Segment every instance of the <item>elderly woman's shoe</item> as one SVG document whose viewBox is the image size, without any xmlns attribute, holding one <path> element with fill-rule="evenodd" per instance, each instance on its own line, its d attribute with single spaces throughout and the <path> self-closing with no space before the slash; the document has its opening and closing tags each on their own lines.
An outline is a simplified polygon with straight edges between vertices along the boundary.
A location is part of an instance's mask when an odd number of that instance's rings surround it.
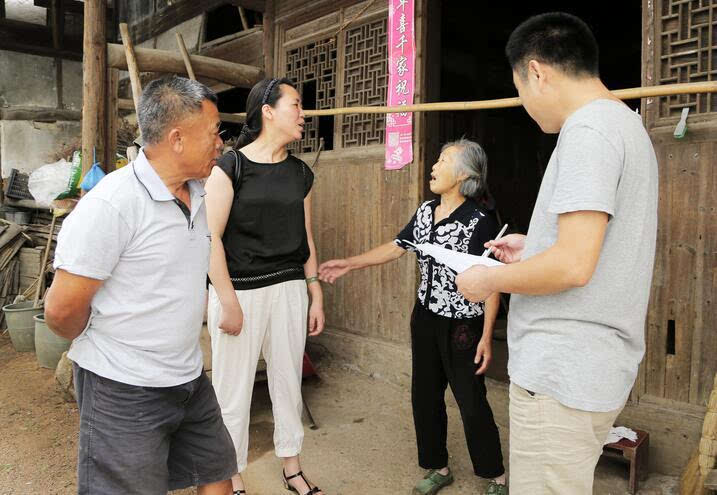
<svg viewBox="0 0 717 495">
<path fill-rule="evenodd" d="M 445 475 L 440 474 L 439 470 L 431 470 L 426 475 L 413 489 L 412 495 L 433 495 L 446 486 L 450 485 L 454 481 L 454 477 L 450 471 Z"/>
<path fill-rule="evenodd" d="M 508 489 L 507 485 L 497 483 L 493 480 L 491 480 L 484 495 L 508 495 Z"/>
</svg>

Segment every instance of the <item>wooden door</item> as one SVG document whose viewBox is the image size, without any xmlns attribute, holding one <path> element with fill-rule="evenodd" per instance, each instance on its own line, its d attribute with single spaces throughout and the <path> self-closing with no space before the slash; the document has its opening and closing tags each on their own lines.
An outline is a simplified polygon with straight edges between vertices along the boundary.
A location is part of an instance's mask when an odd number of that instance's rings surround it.
<svg viewBox="0 0 717 495">
<path fill-rule="evenodd" d="M 717 336 L 714 286 L 717 279 L 717 174 L 714 169 L 717 158 L 717 93 L 646 99 L 642 105 L 645 122 L 655 147 L 660 173 L 658 237 L 654 276 L 646 327 L 646 353 L 632 400 L 668 404 L 689 404 L 699 408 L 705 406 L 717 366 Z M 643 5 L 643 85 L 652 85 L 717 80 L 717 0 L 644 0 Z M 673 132 L 684 107 L 689 108 L 688 133 L 683 139 L 674 138 Z"/>
</svg>

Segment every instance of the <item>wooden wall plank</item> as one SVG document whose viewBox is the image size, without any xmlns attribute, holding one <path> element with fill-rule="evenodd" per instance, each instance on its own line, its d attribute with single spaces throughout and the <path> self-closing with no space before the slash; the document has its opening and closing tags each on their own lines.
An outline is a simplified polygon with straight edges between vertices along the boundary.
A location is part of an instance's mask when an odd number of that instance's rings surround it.
<svg viewBox="0 0 717 495">
<path fill-rule="evenodd" d="M 701 341 L 698 346 L 693 347 L 693 375 L 696 380 L 691 388 L 690 402 L 700 405 L 705 405 L 711 391 L 714 377 L 717 372 L 717 311 L 715 307 L 715 301 L 717 281 L 717 172 L 715 168 L 715 157 L 717 157 L 717 126 L 715 126 L 715 139 L 702 144 L 700 153 L 701 175 L 698 239 L 698 254 L 704 261 L 697 271 L 699 277 L 698 288 L 701 292 L 696 309 L 699 316 L 696 324 L 701 332 Z"/>
<path fill-rule="evenodd" d="M 422 198 L 424 158 L 425 154 L 422 145 L 422 125 L 419 117 L 414 125 L 414 162 L 400 171 L 384 171 L 384 145 L 324 151 L 315 171 L 316 178 L 313 196 L 313 226 L 320 261 L 354 255 L 391 240 L 411 218 Z M 409 319 L 416 296 L 417 267 L 414 254 L 407 254 L 396 262 L 351 273 L 338 281 L 334 286 L 324 285 L 327 325 L 334 330 L 358 336 L 406 345 L 409 341 Z M 345 13 L 341 16 L 340 9 L 346 7 L 349 12 L 358 12 L 366 3 L 356 1 L 310 2 L 303 0 L 276 0 L 275 46 L 279 49 L 274 54 L 276 74 L 283 75 L 285 65 L 285 50 L 299 41 L 306 39 L 327 28 L 325 19 L 334 19 L 334 24 L 354 18 Z M 416 100 L 421 101 L 423 61 L 419 54 L 416 61 L 417 87 Z M 371 7 L 356 23 L 361 23 L 386 9 L 383 3 Z M 416 9 L 417 42 L 423 19 L 420 0 Z M 298 155 L 308 163 L 312 163 L 315 153 Z M 344 38 L 340 35 L 339 54 L 343 52 Z M 286 30 L 301 25 L 288 36 Z M 322 22 L 307 25 L 320 17 Z M 335 140 L 335 145 L 340 145 L 340 140 Z M 343 87 L 340 80 L 337 88 Z"/>
<path fill-rule="evenodd" d="M 713 376 L 717 369 L 717 337 L 715 333 L 714 286 L 717 269 L 717 181 L 714 170 L 714 159 L 716 155 L 717 125 L 708 123 L 691 127 L 685 140 L 678 141 L 673 138 L 671 129 L 654 127 L 651 131 L 660 169 L 660 186 L 657 248 L 651 300 L 648 311 L 647 330 L 647 351 L 643 366 L 645 399 L 655 397 L 703 406 L 709 394 Z M 675 355 L 667 355 L 668 322 L 671 318 L 675 323 Z"/>
<path fill-rule="evenodd" d="M 313 223 L 320 260 L 351 256 L 391 240 L 411 217 L 417 205 L 416 170 L 409 168 L 399 171 L 384 171 L 383 166 L 383 146 L 375 146 L 365 150 L 323 152 L 316 170 Z M 397 262 L 354 272 L 341 279 L 333 286 L 324 285 L 328 326 L 353 334 L 396 342 L 408 342 L 408 320 L 415 295 L 415 256 L 407 255 Z M 298 155 L 310 164 L 313 158 L 313 154 Z"/>
<path fill-rule="evenodd" d="M 670 279 L 669 292 L 663 302 L 668 307 L 667 321 L 662 321 L 663 326 L 674 320 L 674 355 L 670 349 L 666 349 L 664 398 L 688 402 L 689 393 L 692 340 L 695 320 L 694 293 L 694 279 L 696 259 L 695 245 L 697 214 L 693 195 L 689 192 L 697 190 L 697 163 L 693 158 L 698 146 L 693 144 L 668 147 L 669 169 L 664 171 L 670 177 L 671 193 L 671 216 L 674 220 L 669 224 L 669 239 L 668 246 Z M 667 341 L 672 341 L 668 327 Z"/>
</svg>

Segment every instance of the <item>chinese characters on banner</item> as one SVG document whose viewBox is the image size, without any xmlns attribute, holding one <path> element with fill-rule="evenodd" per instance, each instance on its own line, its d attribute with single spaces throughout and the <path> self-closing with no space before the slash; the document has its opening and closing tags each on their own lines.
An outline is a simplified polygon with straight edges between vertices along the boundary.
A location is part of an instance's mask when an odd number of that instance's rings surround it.
<svg viewBox="0 0 717 495">
<path fill-rule="evenodd" d="M 414 8 L 414 0 L 389 0 L 388 34 L 389 78 L 387 96 L 387 105 L 392 106 L 413 104 L 415 81 L 414 65 L 415 61 Z M 386 115 L 386 127 L 385 168 L 389 170 L 398 169 L 413 161 L 412 113 L 391 113 Z"/>
</svg>

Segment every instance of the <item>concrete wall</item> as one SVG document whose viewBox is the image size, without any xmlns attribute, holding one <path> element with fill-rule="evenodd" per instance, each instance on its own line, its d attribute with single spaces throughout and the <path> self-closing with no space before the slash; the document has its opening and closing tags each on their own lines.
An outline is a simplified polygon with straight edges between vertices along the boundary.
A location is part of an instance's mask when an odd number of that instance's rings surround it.
<svg viewBox="0 0 717 495">
<path fill-rule="evenodd" d="M 81 122 L 61 121 L 50 123 L 27 121 L 7 121 L 0 121 L 0 155 L 2 162 L 2 177 L 8 177 L 12 168 L 28 174 L 43 165 L 55 161 L 52 157 L 57 151 L 74 142 L 81 133 Z"/>
<path fill-rule="evenodd" d="M 58 60 L 52 58 L 0 50 L 0 108 L 4 111 L 16 109 L 23 109 L 27 111 L 23 120 L 8 119 L 7 114 L 0 122 L 0 172 L 3 177 L 8 177 L 12 168 L 28 173 L 50 161 L 53 154 L 61 148 L 79 138 L 81 129 L 78 112 L 76 120 L 55 120 L 46 116 L 54 110 L 70 110 L 80 112 L 82 108 L 82 67 L 80 62 Z M 36 114 L 38 120 L 25 120 L 32 119 Z"/>
</svg>

